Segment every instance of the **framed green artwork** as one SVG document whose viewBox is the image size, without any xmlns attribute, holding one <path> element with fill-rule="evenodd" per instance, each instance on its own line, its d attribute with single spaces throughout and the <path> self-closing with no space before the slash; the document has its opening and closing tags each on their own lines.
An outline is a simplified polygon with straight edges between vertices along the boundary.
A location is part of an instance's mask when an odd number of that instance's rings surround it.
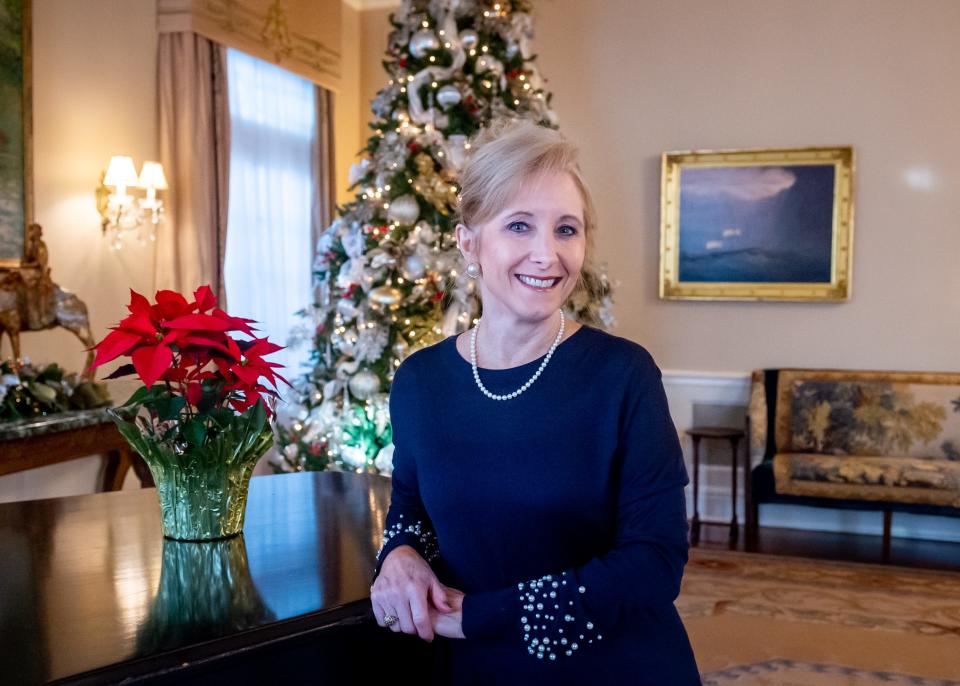
<svg viewBox="0 0 960 686">
<path fill-rule="evenodd" d="M 0 0 L 0 267 L 18 267 L 23 259 L 26 227 L 33 221 L 32 153 L 31 28 L 31 0 Z"/>
</svg>

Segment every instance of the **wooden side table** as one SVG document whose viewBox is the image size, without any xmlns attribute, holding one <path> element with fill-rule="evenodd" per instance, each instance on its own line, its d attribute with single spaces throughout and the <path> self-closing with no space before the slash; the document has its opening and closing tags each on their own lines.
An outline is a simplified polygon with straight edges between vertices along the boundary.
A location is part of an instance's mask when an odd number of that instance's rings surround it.
<svg viewBox="0 0 960 686">
<path fill-rule="evenodd" d="M 99 454 L 104 454 L 104 466 L 99 486 L 102 491 L 120 490 L 128 471 L 132 468 L 144 487 L 153 485 L 152 477 L 141 457 L 130 448 L 104 409 L 60 413 L 26 420 L 0 424 L 0 476 Z"/>
<path fill-rule="evenodd" d="M 737 512 L 737 479 L 739 444 L 745 436 L 744 430 L 731 427 L 708 427 L 703 426 L 690 428 L 684 432 L 693 438 L 693 465 L 694 469 L 693 488 L 693 516 L 691 522 L 691 545 L 698 545 L 700 540 L 699 493 L 700 439 L 724 439 L 729 440 L 731 447 L 731 499 L 732 513 L 729 537 L 731 547 L 735 546 L 739 536 Z M 746 460 L 748 469 L 750 460 Z"/>
</svg>

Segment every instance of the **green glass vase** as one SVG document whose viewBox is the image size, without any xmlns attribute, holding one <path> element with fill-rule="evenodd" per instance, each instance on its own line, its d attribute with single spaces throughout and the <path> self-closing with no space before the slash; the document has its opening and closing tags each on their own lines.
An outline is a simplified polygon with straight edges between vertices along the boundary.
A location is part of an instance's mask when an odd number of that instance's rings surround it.
<svg viewBox="0 0 960 686">
<path fill-rule="evenodd" d="M 274 620 L 275 616 L 261 596 L 250 574 L 246 548 L 242 535 L 219 541 L 163 541 L 163 564 L 160 571 L 160 583 L 146 619 L 137 630 L 137 655 L 150 656 L 162 651 L 176 649 L 254 628 Z"/>
<path fill-rule="evenodd" d="M 197 444 L 177 438 L 157 440 L 115 412 L 110 412 L 112 418 L 128 442 L 144 459 L 153 477 L 159 501 L 163 533 L 166 538 L 182 541 L 207 541 L 227 538 L 239 534 L 243 528 L 249 484 L 255 465 L 273 442 L 272 428 L 262 417 L 238 415 L 232 426 Z"/>
</svg>

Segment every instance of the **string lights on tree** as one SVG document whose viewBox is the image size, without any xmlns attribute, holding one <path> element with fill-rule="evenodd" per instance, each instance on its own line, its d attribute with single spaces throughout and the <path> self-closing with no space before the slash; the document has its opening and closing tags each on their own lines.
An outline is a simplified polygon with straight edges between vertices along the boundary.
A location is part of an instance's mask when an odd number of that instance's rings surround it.
<svg viewBox="0 0 960 686">
<path fill-rule="evenodd" d="M 390 78 L 372 103 L 371 133 L 360 161 L 351 168 L 349 180 L 356 198 L 337 210 L 337 217 L 319 238 L 315 268 L 316 301 L 290 342 L 312 346 L 311 370 L 295 382 L 298 404 L 288 409 L 281 429 L 282 457 L 274 465 L 277 470 L 342 469 L 390 473 L 393 459 L 387 395 L 395 370 L 411 351 L 468 329 L 481 314 L 476 283 L 463 272 L 454 234 L 459 172 L 470 153 L 470 138 L 495 117 L 523 117 L 556 129 L 558 123 L 530 48 L 533 30 L 530 1 L 406 0 L 390 15 L 391 31 L 383 65 Z M 575 290 L 565 308 L 579 321 L 604 328 L 612 325 L 610 284 L 603 269 L 583 272 L 583 287 Z"/>
</svg>

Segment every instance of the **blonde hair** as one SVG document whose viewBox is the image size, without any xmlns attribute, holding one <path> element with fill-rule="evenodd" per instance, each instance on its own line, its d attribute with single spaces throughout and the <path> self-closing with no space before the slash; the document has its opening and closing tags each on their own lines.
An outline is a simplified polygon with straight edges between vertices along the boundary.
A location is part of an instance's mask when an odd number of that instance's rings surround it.
<svg viewBox="0 0 960 686">
<path fill-rule="evenodd" d="M 460 190 L 456 219 L 469 227 L 484 223 L 503 211 L 511 198 L 522 183 L 543 173 L 564 172 L 570 174 L 581 195 L 583 206 L 583 217 L 586 245 L 585 270 L 592 257 L 596 218 L 592 196 L 578 164 L 578 148 L 557 130 L 540 125 L 528 119 L 502 118 L 493 121 L 478 132 L 470 142 L 471 151 L 459 175 Z"/>
</svg>

